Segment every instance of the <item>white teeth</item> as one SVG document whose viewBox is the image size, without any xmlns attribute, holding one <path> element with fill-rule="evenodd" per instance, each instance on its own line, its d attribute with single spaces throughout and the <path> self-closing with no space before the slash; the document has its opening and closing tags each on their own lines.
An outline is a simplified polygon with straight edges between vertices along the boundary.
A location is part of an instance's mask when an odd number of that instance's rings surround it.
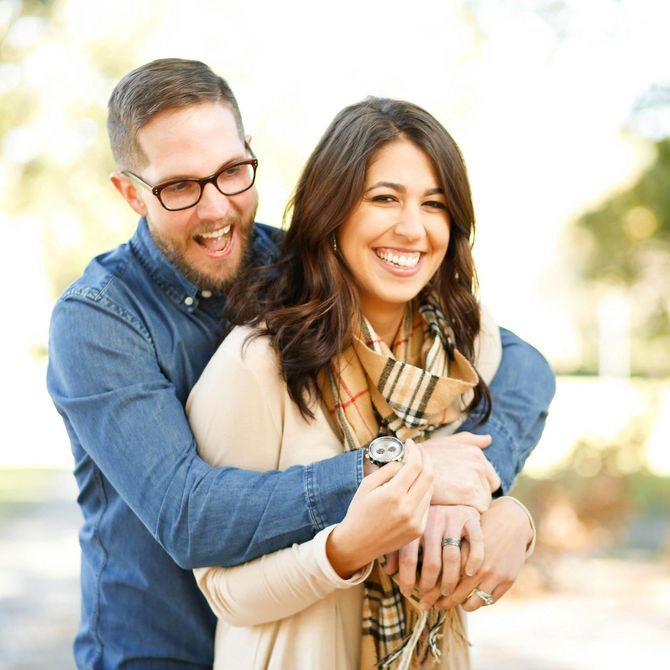
<svg viewBox="0 0 670 670">
<path fill-rule="evenodd" d="M 405 254 L 394 253 L 389 251 L 376 251 L 376 255 L 386 262 L 391 263 L 400 267 L 411 268 L 415 267 L 418 263 L 421 255 L 420 252 L 416 252 Z"/>
<path fill-rule="evenodd" d="M 229 224 L 222 229 L 217 230 L 210 233 L 204 233 L 200 234 L 200 237 L 211 239 L 217 238 L 227 234 L 230 232 L 232 226 L 233 225 Z"/>
</svg>

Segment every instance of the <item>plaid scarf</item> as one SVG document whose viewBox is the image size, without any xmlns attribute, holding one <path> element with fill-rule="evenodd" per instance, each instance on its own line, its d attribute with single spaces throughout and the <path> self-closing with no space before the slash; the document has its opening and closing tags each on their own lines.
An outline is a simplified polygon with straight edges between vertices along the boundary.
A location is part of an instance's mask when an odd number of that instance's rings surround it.
<svg viewBox="0 0 670 670">
<path fill-rule="evenodd" d="M 435 304 L 414 302 L 408 305 L 400 330 L 391 349 L 377 336 L 369 322 L 363 316 L 360 329 L 351 346 L 332 362 L 330 368 L 319 376 L 319 388 L 325 403 L 339 430 L 346 450 L 361 448 L 380 435 L 393 435 L 404 441 L 410 438 L 419 441 L 426 439 L 434 429 L 460 419 L 468 401 L 464 396 L 478 383 L 478 376 L 469 362 L 455 349 L 453 333 L 440 309 Z M 431 654 L 434 664 L 441 657 L 440 638 L 454 664 L 441 667 L 468 668 L 466 639 L 458 609 L 445 614 L 434 610 L 423 612 L 418 607 L 420 597 L 417 591 L 409 598 L 404 598 L 394 580 L 384 572 L 377 560 L 365 584 L 361 669 L 382 668 L 402 669 L 425 662 Z"/>
</svg>

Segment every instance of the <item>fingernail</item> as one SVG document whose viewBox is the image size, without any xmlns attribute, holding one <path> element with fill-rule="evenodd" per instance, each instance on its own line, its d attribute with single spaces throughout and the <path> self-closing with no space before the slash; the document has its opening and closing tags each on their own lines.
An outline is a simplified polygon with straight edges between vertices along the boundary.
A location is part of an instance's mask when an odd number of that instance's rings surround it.
<svg viewBox="0 0 670 670">
<path fill-rule="evenodd" d="M 474 576 L 475 572 L 471 568 L 467 568 L 466 570 L 466 574 L 469 578 L 470 577 Z"/>
<path fill-rule="evenodd" d="M 426 611 L 430 609 L 430 607 L 427 603 L 423 602 L 421 602 L 419 603 L 419 607 L 422 611 Z"/>
</svg>

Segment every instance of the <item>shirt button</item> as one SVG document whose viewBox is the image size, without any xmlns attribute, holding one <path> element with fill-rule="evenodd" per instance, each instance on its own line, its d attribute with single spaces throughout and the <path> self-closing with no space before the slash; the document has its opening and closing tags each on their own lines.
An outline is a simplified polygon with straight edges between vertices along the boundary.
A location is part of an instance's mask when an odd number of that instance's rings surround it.
<svg viewBox="0 0 670 670">
<path fill-rule="evenodd" d="M 193 305 L 194 301 L 194 300 L 191 296 L 187 296 L 184 300 L 184 305 L 185 303 L 188 307 L 189 306 Z"/>
<path fill-rule="evenodd" d="M 204 298 L 209 298 L 212 296 L 212 292 L 208 290 L 202 290 L 201 292 L 201 296 Z"/>
</svg>

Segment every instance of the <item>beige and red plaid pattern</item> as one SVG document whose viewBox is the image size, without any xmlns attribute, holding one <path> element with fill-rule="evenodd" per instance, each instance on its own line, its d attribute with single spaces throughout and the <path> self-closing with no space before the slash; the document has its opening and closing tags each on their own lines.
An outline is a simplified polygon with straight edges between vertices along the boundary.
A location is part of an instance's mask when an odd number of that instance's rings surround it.
<svg viewBox="0 0 670 670">
<path fill-rule="evenodd" d="M 394 435 L 403 441 L 408 439 L 423 440 L 435 429 L 460 418 L 466 402 L 464 397 L 478 383 L 478 376 L 471 364 L 453 347 L 453 336 L 444 316 L 435 304 L 409 303 L 399 333 L 391 348 L 377 336 L 369 322 L 363 317 L 360 331 L 349 348 L 333 361 L 330 370 L 319 377 L 319 387 L 327 407 L 340 432 L 346 450 L 361 448 L 380 435 Z M 377 562 L 365 585 L 361 668 L 402 668 L 424 663 L 431 652 L 434 662 L 439 658 L 439 638 L 446 633 L 446 642 L 464 652 L 454 667 L 461 667 L 467 647 L 460 618 L 456 611 L 446 616 L 434 610 L 425 615 L 418 610 L 418 597 L 405 598 L 394 581 L 386 575 Z M 411 654 L 402 653 L 409 645 Z"/>
</svg>

